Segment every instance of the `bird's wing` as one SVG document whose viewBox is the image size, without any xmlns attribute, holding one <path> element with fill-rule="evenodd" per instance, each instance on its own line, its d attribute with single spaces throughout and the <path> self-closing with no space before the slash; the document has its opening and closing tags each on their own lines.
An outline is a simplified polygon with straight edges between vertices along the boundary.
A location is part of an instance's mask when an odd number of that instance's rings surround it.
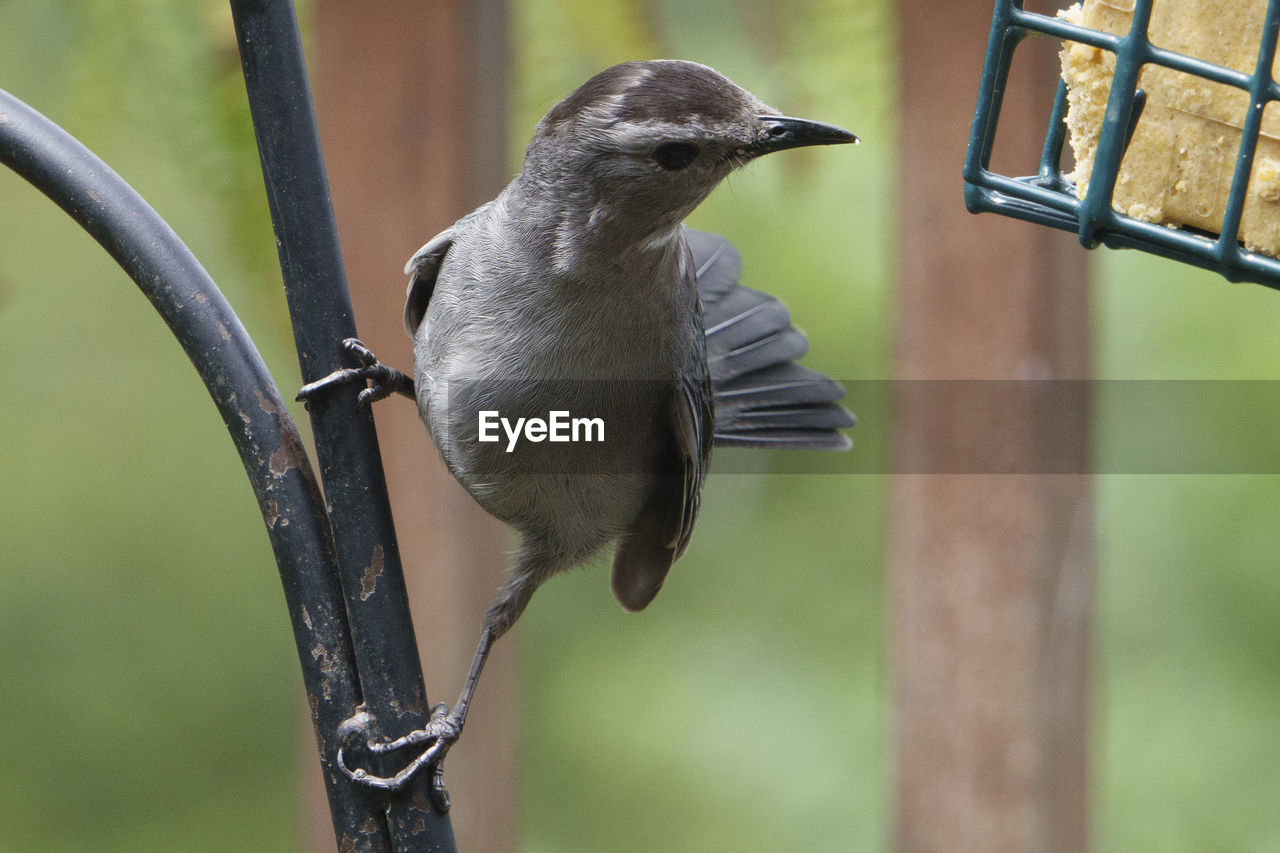
<svg viewBox="0 0 1280 853">
<path fill-rule="evenodd" d="M 706 374 L 691 371 L 683 377 L 677 390 L 674 410 L 675 444 L 678 457 L 679 493 L 680 512 L 670 511 L 663 531 L 666 543 L 674 549 L 672 560 L 681 555 L 689 542 L 700 504 L 700 493 L 709 465 L 713 441 L 714 410 L 712 402 L 710 377 Z"/>
<path fill-rule="evenodd" d="M 680 381 L 673 389 L 669 412 L 672 441 L 669 451 L 657 466 L 658 476 L 644 507 L 615 549 L 611 580 L 615 597 L 629 610 L 643 610 L 658 592 L 672 564 L 684 551 L 690 539 L 700 505 L 700 493 L 708 469 L 713 442 L 713 417 L 710 378 L 705 369 L 705 355 L 702 347 L 696 347 Z"/>
<path fill-rule="evenodd" d="M 405 265 L 404 272 L 410 276 L 403 315 L 403 325 L 409 337 L 413 337 L 426 314 L 440 268 L 457 235 L 479 215 L 490 207 L 494 202 L 489 202 L 456 222 L 449 228 L 436 235 L 416 252 Z"/>
<path fill-rule="evenodd" d="M 414 254 L 406 264 L 405 273 L 410 275 L 403 315 L 404 330 L 413 338 L 426 313 L 443 259 L 453 244 L 454 227 L 450 227 L 434 237 Z"/>
<path fill-rule="evenodd" d="M 772 296 L 740 285 L 741 259 L 735 248 L 723 237 L 686 228 L 686 238 L 693 255 L 703 313 L 707 353 L 715 407 L 715 441 L 716 445 L 841 450 L 852 446 L 848 436 L 838 431 L 856 424 L 853 415 L 836 402 L 845 395 L 840 383 L 794 362 L 807 352 L 808 344 L 805 335 L 791 325 L 788 309 Z"/>
</svg>

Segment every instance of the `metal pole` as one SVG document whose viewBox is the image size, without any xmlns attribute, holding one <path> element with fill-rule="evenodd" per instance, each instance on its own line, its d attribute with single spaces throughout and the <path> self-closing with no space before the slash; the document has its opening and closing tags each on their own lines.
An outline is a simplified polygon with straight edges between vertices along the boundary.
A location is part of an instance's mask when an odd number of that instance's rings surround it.
<svg viewBox="0 0 1280 853">
<path fill-rule="evenodd" d="M 303 379 L 310 382 L 341 366 L 339 341 L 356 334 L 294 8 L 288 0 L 232 0 L 231 4 Z M 354 387 L 314 403 L 310 408 L 317 455 L 329 510 L 365 704 L 381 736 L 394 738 L 425 726 L 427 702 L 373 420 L 368 409 L 356 406 Z M 404 791 L 389 796 L 387 815 L 396 850 L 453 850 L 455 845 L 449 817 L 432 811 L 427 788 L 431 774 L 420 774 Z"/>
</svg>

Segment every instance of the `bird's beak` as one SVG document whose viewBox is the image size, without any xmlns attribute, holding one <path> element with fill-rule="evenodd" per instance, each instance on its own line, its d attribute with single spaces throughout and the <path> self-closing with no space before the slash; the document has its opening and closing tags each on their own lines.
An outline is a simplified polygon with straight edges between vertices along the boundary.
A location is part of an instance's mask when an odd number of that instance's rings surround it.
<svg viewBox="0 0 1280 853">
<path fill-rule="evenodd" d="M 803 119 L 779 116 L 763 115 L 758 117 L 760 124 L 756 141 L 749 147 L 749 153 L 756 156 L 786 149 L 805 146 L 858 143 L 859 137 L 835 125 Z"/>
</svg>

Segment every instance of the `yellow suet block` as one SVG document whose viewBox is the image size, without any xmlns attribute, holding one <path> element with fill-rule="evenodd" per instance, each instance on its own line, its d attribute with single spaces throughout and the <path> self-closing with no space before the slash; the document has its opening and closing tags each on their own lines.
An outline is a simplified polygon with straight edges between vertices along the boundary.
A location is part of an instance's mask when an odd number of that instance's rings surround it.
<svg viewBox="0 0 1280 853">
<path fill-rule="evenodd" d="M 1120 167 L 1113 198 L 1114 209 L 1137 219 L 1173 226 L 1185 225 L 1215 233 L 1220 232 L 1245 117 L 1250 107 L 1247 92 L 1155 65 L 1144 66 L 1138 84 L 1147 94 L 1147 102 Z M 1154 4 L 1148 35 L 1154 45 L 1250 74 L 1254 71 L 1267 0 L 1162 0 Z M 1086 194 L 1115 65 L 1113 53 L 1078 43 L 1066 42 L 1061 53 L 1063 76 L 1068 85 L 1069 110 L 1066 120 L 1077 165 L 1072 178 L 1082 199 Z M 1262 116 L 1262 127 L 1239 231 L 1240 239 L 1248 249 L 1280 258 L 1280 105 L 1270 103 Z M 1058 13 L 1067 20 L 1100 31 L 1122 35 L 1131 27 L 1133 0 L 1086 0 Z"/>
</svg>

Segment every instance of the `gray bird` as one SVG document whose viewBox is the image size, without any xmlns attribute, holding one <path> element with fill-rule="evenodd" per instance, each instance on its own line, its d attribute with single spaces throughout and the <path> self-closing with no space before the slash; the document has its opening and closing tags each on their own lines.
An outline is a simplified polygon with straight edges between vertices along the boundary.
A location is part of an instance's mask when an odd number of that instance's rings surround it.
<svg viewBox="0 0 1280 853">
<path fill-rule="evenodd" d="M 367 743 L 376 754 L 427 743 L 430 747 L 393 778 L 341 766 L 351 777 L 375 787 L 398 789 L 422 766 L 434 766 L 437 806 L 448 808 L 439 770 L 444 756 L 459 734 L 488 649 L 515 622 L 540 584 L 614 543 L 611 588 L 624 609 L 641 610 L 651 601 L 690 539 L 713 444 L 844 450 L 854 418 L 835 402 L 844 394 L 841 385 L 794 362 L 808 346 L 777 299 L 737 284 L 742 261 L 728 240 L 686 228 L 682 222 L 729 173 L 763 154 L 795 147 L 857 142 L 855 135 L 832 125 L 784 116 L 709 67 L 681 60 L 625 62 L 599 73 L 551 109 L 538 126 L 520 173 L 501 194 L 426 243 L 409 261 L 404 326 L 414 341 L 414 379 L 382 365 L 355 339 L 343 344 L 362 363 L 304 387 L 300 399 L 344 381 L 368 381 L 359 399 L 373 401 L 397 392 L 413 397 L 447 466 L 480 506 L 515 529 L 522 537 L 508 579 L 484 614 L 481 642 L 458 704 L 435 706 L 428 728 L 395 741 Z M 600 421 L 600 441 L 557 442 L 507 433 L 482 441 L 485 412 L 515 421 L 559 411 Z M 363 733 L 372 721 L 353 717 L 343 734 Z"/>
</svg>

